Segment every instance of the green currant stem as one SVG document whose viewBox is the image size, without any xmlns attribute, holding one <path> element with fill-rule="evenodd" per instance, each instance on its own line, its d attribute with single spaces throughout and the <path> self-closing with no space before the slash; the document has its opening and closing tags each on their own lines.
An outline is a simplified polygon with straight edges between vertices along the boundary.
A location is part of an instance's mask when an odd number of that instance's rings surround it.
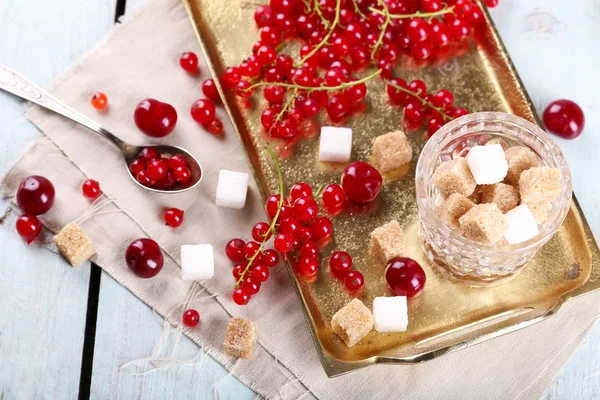
<svg viewBox="0 0 600 400">
<path fill-rule="evenodd" d="M 289 84 L 280 82 L 259 82 L 253 85 L 246 89 L 246 91 L 253 90 L 258 87 L 263 86 L 281 86 L 281 87 L 299 90 L 304 90 L 310 93 L 311 92 L 316 90 L 331 91 L 343 90 L 344 89 L 353 86 L 357 84 L 364 83 L 372 79 L 381 74 L 382 70 L 380 69 L 373 73 L 357 81 L 344 82 L 340 85 L 331 87 L 325 86 L 312 87 L 293 84 Z"/>
<path fill-rule="evenodd" d="M 267 150 L 270 156 L 274 162 L 276 170 L 278 175 L 279 185 L 279 193 L 280 197 L 277 211 L 271 223 L 267 232 L 265 233 L 264 238 L 259 248 L 255 254 L 249 259 L 246 267 L 240 276 L 234 287 L 237 289 L 252 265 L 257 256 L 262 253 L 262 251 L 268 240 L 269 235 L 275 232 L 275 226 L 282 208 L 284 199 L 283 194 L 283 177 L 280 166 L 278 160 L 270 146 L 267 146 Z"/>
<path fill-rule="evenodd" d="M 312 50 L 297 63 L 296 66 L 299 67 L 303 65 L 305 61 L 311 57 L 319 51 L 321 47 L 322 47 L 328 42 L 336 27 L 339 21 L 339 18 L 341 6 L 341 0 L 336 0 L 336 8 L 335 17 L 328 32 L 321 42 L 315 46 Z"/>
<path fill-rule="evenodd" d="M 329 27 L 329 22 L 323 15 L 320 8 L 319 0 L 314 0 L 313 10 L 314 8 L 314 10 L 327 28 Z"/>
<path fill-rule="evenodd" d="M 320 184 L 320 185 L 317 189 L 317 191 L 313 194 L 314 199 L 318 201 L 318 200 L 322 193 L 325 187 L 325 185 L 324 184 Z"/>
<path fill-rule="evenodd" d="M 389 10 L 387 6 L 383 0 L 378 0 L 378 2 L 383 8 L 383 15 L 385 15 L 385 21 L 381 27 L 381 31 L 377 41 L 374 45 L 371 55 L 371 59 L 374 60 L 376 53 L 378 49 L 383 43 L 383 39 L 387 28 L 391 21 Z"/>
<path fill-rule="evenodd" d="M 365 19 L 368 19 L 368 17 L 361 11 L 356 2 L 356 0 L 352 0 L 352 4 L 353 2 L 355 12 L 360 16 Z"/>
<path fill-rule="evenodd" d="M 404 88 L 386 80 L 385 82 L 396 89 L 396 90 L 401 91 L 414 97 L 418 99 L 422 104 L 427 106 L 439 113 L 444 119 L 452 120 L 453 117 L 445 113 L 444 110 L 435 106 L 430 102 L 423 99 L 422 97 L 408 89 Z"/>
<path fill-rule="evenodd" d="M 454 12 L 454 6 L 444 8 L 439 11 L 428 13 L 423 13 L 419 11 L 415 13 L 411 14 L 391 14 L 387 11 L 387 16 L 392 19 L 399 19 L 420 18 L 424 18 L 431 19 L 435 17 L 442 16 L 446 14 Z M 386 15 L 386 12 L 370 6 L 369 10 L 378 14 L 382 15 Z"/>
</svg>

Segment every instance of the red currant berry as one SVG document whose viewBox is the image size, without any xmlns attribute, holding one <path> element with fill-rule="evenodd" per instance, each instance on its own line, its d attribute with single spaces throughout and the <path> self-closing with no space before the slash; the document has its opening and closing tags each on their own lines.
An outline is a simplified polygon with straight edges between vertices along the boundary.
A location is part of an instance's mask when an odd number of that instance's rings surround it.
<svg viewBox="0 0 600 400">
<path fill-rule="evenodd" d="M 258 27 L 262 27 L 270 25 L 272 23 L 273 13 L 271 7 L 265 5 L 261 5 L 256 8 L 254 15 L 254 19 Z"/>
<path fill-rule="evenodd" d="M 450 107 L 454 101 L 454 97 L 451 91 L 443 89 L 438 91 L 433 97 L 431 102 L 435 107 L 444 109 Z"/>
<path fill-rule="evenodd" d="M 215 83 L 213 79 L 206 79 L 202 84 L 202 91 L 203 93 L 206 97 L 214 102 L 220 102 L 220 96 L 217 88 Z"/>
<path fill-rule="evenodd" d="M 552 102 L 544 111 L 543 118 L 544 123 L 547 129 L 552 132 L 565 139 L 574 139 L 582 133 L 585 125 L 585 117 L 583 111 L 577 104 L 569 100 L 563 99 Z"/>
<path fill-rule="evenodd" d="M 452 115 L 453 118 L 458 118 L 469 114 L 469 113 L 466 109 L 462 108 L 459 108 L 453 111 Z"/>
<path fill-rule="evenodd" d="M 442 8 L 442 1 L 440 0 L 421 0 L 421 8 L 422 6 L 424 12 L 428 13 L 440 11 Z"/>
<path fill-rule="evenodd" d="M 290 190 L 290 196 L 292 201 L 294 201 L 300 198 L 301 197 L 305 197 L 310 198 L 313 196 L 313 192 L 311 186 L 308 184 L 304 182 L 297 182 Z"/>
<path fill-rule="evenodd" d="M 315 275 L 318 271 L 319 265 L 317 257 L 302 257 L 297 264 L 297 268 L 299 273 L 304 276 L 310 276 Z"/>
<path fill-rule="evenodd" d="M 244 241 L 238 238 L 234 238 L 229 241 L 226 245 L 226 254 L 229 259 L 235 262 L 240 262 L 245 260 L 245 247 L 246 245 Z"/>
<path fill-rule="evenodd" d="M 134 115 L 134 119 L 137 126 L 142 132 L 151 137 L 163 137 L 168 135 L 174 130 L 177 120 L 177 113 L 174 107 L 169 104 L 153 99 L 144 99 L 137 106 Z"/>
<path fill-rule="evenodd" d="M 209 123 L 206 127 L 209 132 L 214 135 L 217 136 L 222 134 L 224 128 L 222 123 L 219 119 L 215 119 Z"/>
<path fill-rule="evenodd" d="M 411 102 L 406 105 L 404 111 L 404 115 L 406 120 L 412 123 L 418 124 L 422 123 L 424 117 L 424 113 L 423 104 L 416 102 Z"/>
<path fill-rule="evenodd" d="M 392 104 L 397 105 L 405 105 L 408 95 L 407 93 L 397 88 L 398 87 L 405 89 L 407 89 L 407 84 L 403 79 L 399 78 L 393 78 L 390 82 L 392 83 L 387 85 L 386 90 Z"/>
<path fill-rule="evenodd" d="M 247 291 L 250 295 L 254 295 L 258 293 L 259 292 L 261 287 L 261 283 L 256 280 L 253 276 L 246 276 L 242 282 L 240 283 L 240 287 Z"/>
<path fill-rule="evenodd" d="M 397 296 L 413 297 L 422 291 L 425 285 L 426 279 L 425 273 L 420 265 L 414 259 L 403 257 L 399 257 L 391 260 L 388 265 L 385 273 L 386 279 L 392 290 Z"/>
<path fill-rule="evenodd" d="M 149 162 L 146 170 L 150 179 L 154 180 L 158 180 L 162 178 L 167 174 L 168 168 L 168 164 L 162 159 L 156 159 Z"/>
<path fill-rule="evenodd" d="M 260 261 L 261 264 L 271 268 L 275 267 L 279 262 L 279 255 L 276 251 L 271 249 L 267 249 L 261 254 Z"/>
<path fill-rule="evenodd" d="M 336 184 L 329 184 L 324 190 L 322 196 L 323 202 L 325 206 L 328 210 L 338 210 L 342 208 L 344 204 L 345 199 L 345 195 L 344 191 L 340 185 Z"/>
<path fill-rule="evenodd" d="M 159 153 L 155 148 L 147 147 L 146 147 L 139 153 L 138 158 L 147 163 L 155 159 L 161 158 Z"/>
<path fill-rule="evenodd" d="M 315 200 L 311 197 L 299 197 L 294 203 L 294 214 L 298 220 L 303 223 L 308 223 L 312 221 L 316 217 L 318 213 L 318 206 Z"/>
<path fill-rule="evenodd" d="M 197 122 L 201 124 L 207 124 L 215 119 L 215 108 L 214 104 L 211 100 L 205 99 L 200 99 L 193 103 L 190 111 L 193 119 Z"/>
<path fill-rule="evenodd" d="M 54 203 L 55 191 L 53 184 L 46 178 L 42 176 L 34 175 L 23 179 L 18 189 L 16 197 L 18 206 L 27 214 L 38 215 L 48 212 L 52 207 Z"/>
<path fill-rule="evenodd" d="M 139 277 L 144 278 L 151 278 L 157 275 L 163 267 L 164 259 L 162 252 L 158 244 L 153 240 L 145 238 L 134 240 L 127 248 L 125 256 L 126 262 L 132 272 Z"/>
<path fill-rule="evenodd" d="M 350 22 L 346 27 L 344 32 L 344 36 L 348 41 L 352 45 L 356 46 L 361 44 L 364 40 L 366 35 L 363 26 L 360 22 Z"/>
<path fill-rule="evenodd" d="M 443 126 L 442 120 L 435 117 L 433 117 L 428 120 L 427 125 L 427 130 L 428 132 L 427 139 L 429 138 Z"/>
<path fill-rule="evenodd" d="M 345 98 L 342 94 L 336 94 L 329 97 L 326 107 L 327 112 L 330 118 L 334 120 L 340 119 L 342 117 L 346 114 L 348 107 L 348 103 Z"/>
<path fill-rule="evenodd" d="M 408 86 L 407 88 L 414 93 L 420 96 L 424 96 L 427 92 L 425 83 L 423 81 L 419 80 L 413 80 Z"/>
<path fill-rule="evenodd" d="M 277 112 L 272 108 L 266 108 L 261 114 L 261 115 L 260 119 L 261 123 L 266 130 L 269 130 L 275 123 L 277 115 Z"/>
<path fill-rule="evenodd" d="M 493 8 L 497 6 L 499 2 L 498 0 L 484 0 L 485 5 L 489 8 Z"/>
<path fill-rule="evenodd" d="M 426 60 L 431 57 L 432 53 L 431 45 L 427 42 L 419 42 L 417 43 L 413 43 L 410 47 L 410 53 L 413 58 L 420 61 Z"/>
<path fill-rule="evenodd" d="M 356 84 L 350 87 L 345 90 L 344 95 L 349 103 L 353 104 L 362 102 L 365 98 L 367 93 L 367 86 L 363 83 L 359 83 L 361 84 Z"/>
<path fill-rule="evenodd" d="M 266 86 L 263 92 L 264 97 L 268 102 L 273 103 L 280 103 L 283 101 L 285 94 L 285 90 L 283 87 L 279 86 Z"/>
<path fill-rule="evenodd" d="M 275 61 L 277 54 L 276 50 L 271 46 L 267 45 L 261 45 L 256 54 L 258 58 L 258 61 L 263 65 L 269 65 L 273 63 Z"/>
<path fill-rule="evenodd" d="M 149 176 L 146 170 L 141 170 L 136 176 L 136 180 L 140 183 L 145 186 L 151 187 L 153 185 L 153 181 Z"/>
<path fill-rule="evenodd" d="M 29 244 L 33 241 L 38 237 L 42 230 L 42 224 L 36 216 L 29 214 L 23 214 L 17 219 L 16 224 L 16 229 L 19 235 Z"/>
<path fill-rule="evenodd" d="M 155 182 L 155 187 L 159 188 L 160 189 L 166 190 L 174 188 L 177 184 L 177 182 L 174 177 L 172 170 L 168 170 L 165 176 L 159 180 Z"/>
<path fill-rule="evenodd" d="M 192 52 L 184 52 L 181 56 L 179 62 L 181 67 L 186 71 L 190 73 L 197 73 L 198 71 L 198 58 L 196 54 Z"/>
<path fill-rule="evenodd" d="M 300 256 L 305 257 L 317 257 L 319 253 L 319 251 L 318 247 L 315 243 L 308 241 L 304 243 L 303 243 L 299 251 Z"/>
<path fill-rule="evenodd" d="M 285 139 L 293 139 L 296 133 L 296 124 L 293 120 L 289 119 L 286 119 L 282 121 L 277 125 L 277 135 L 282 138 Z"/>
<path fill-rule="evenodd" d="M 305 226 L 301 226 L 297 231 L 296 234 L 299 240 L 303 242 L 310 240 L 312 237 L 312 231 L 309 227 Z"/>
<path fill-rule="evenodd" d="M 225 71 L 223 75 L 223 81 L 226 85 L 226 87 L 230 88 L 234 88 L 237 83 L 241 80 L 241 72 L 239 68 L 235 67 L 228 67 Z"/>
<path fill-rule="evenodd" d="M 271 236 L 270 228 L 270 224 L 269 224 L 265 222 L 257 222 L 259 223 L 255 224 L 252 230 L 252 236 L 255 241 L 261 243 L 267 241 Z"/>
<path fill-rule="evenodd" d="M 373 166 L 363 161 L 358 161 L 352 163 L 346 167 L 342 176 L 342 187 L 347 197 L 352 201 L 358 203 L 368 203 L 372 201 L 377 197 L 382 185 L 382 176 Z"/>
<path fill-rule="evenodd" d="M 243 80 L 236 85 L 236 87 L 235 91 L 237 95 L 243 98 L 249 98 L 252 94 L 251 86 L 250 82 Z"/>
<path fill-rule="evenodd" d="M 294 238 L 291 234 L 285 233 L 280 233 L 275 237 L 274 241 L 274 245 L 275 249 L 281 253 L 286 253 L 293 249 L 294 242 Z"/>
<path fill-rule="evenodd" d="M 407 33 L 409 38 L 415 43 L 421 42 L 426 40 L 428 36 L 429 32 L 429 26 L 425 20 L 420 18 L 411 19 L 407 27 Z"/>
<path fill-rule="evenodd" d="M 281 32 L 274 26 L 271 25 L 260 28 L 259 33 L 260 41 L 264 44 L 269 45 L 275 47 L 279 45 L 281 41 Z"/>
<path fill-rule="evenodd" d="M 352 292 L 357 291 L 363 287 L 364 283 L 364 279 L 363 274 L 357 271 L 352 271 L 348 273 L 344 279 L 344 284 L 349 291 Z"/>
<path fill-rule="evenodd" d="M 107 97 L 104 93 L 100 92 L 98 92 L 93 95 L 91 99 L 91 103 L 94 108 L 98 110 L 102 110 L 106 109 L 108 100 L 107 101 Z"/>
<path fill-rule="evenodd" d="M 249 302 L 251 295 L 247 290 L 247 289 L 243 288 L 239 288 L 234 290 L 232 294 L 232 300 L 238 305 L 245 305 Z"/>
<path fill-rule="evenodd" d="M 343 251 L 334 252 L 330 258 L 329 265 L 331 270 L 333 274 L 340 277 L 344 277 L 350 272 L 352 265 L 352 260 L 351 256 L 347 253 Z"/>
<path fill-rule="evenodd" d="M 141 171 L 145 169 L 145 162 L 141 159 L 135 159 L 130 163 L 129 168 L 133 176 L 135 176 Z"/>
<path fill-rule="evenodd" d="M 180 184 L 185 184 L 190 180 L 191 176 L 191 172 L 189 168 L 184 166 L 181 166 L 176 168 L 173 172 L 173 176 L 177 182 L 182 183 Z"/>
<path fill-rule="evenodd" d="M 320 109 L 320 103 L 310 98 L 307 98 L 300 106 L 303 115 L 309 118 L 313 117 L 319 113 Z"/>
<path fill-rule="evenodd" d="M 184 211 L 180 209 L 176 208 L 170 208 L 165 211 L 165 212 L 163 217 L 166 224 L 166 225 L 170 226 L 174 228 L 179 226 L 183 223 L 184 217 Z"/>
<path fill-rule="evenodd" d="M 200 315 L 197 310 L 191 309 L 187 309 L 183 314 L 182 321 L 183 325 L 190 328 L 194 328 L 195 327 L 199 324 L 200 320 Z"/>
<path fill-rule="evenodd" d="M 252 277 L 257 281 L 261 283 L 266 281 L 268 278 L 270 274 L 268 267 L 258 264 L 259 265 L 254 265 L 252 272 Z"/>
<path fill-rule="evenodd" d="M 174 154 L 169 158 L 168 163 L 168 164 L 171 169 L 175 169 L 180 166 L 184 167 L 188 166 L 187 161 L 183 155 L 179 154 Z"/>
<path fill-rule="evenodd" d="M 278 227 L 278 233 L 285 233 L 289 234 L 296 235 L 298 231 L 301 226 L 297 220 L 295 218 L 291 217 L 286 217 L 282 219 L 281 218 L 281 222 Z"/>
<path fill-rule="evenodd" d="M 247 265 L 245 264 L 236 264 L 233 269 L 232 272 L 233 275 L 237 282 L 238 281 L 246 269 Z"/>
<path fill-rule="evenodd" d="M 365 47 L 361 46 L 355 46 L 350 51 L 350 58 L 352 62 L 352 69 L 356 71 L 357 70 L 364 68 L 367 64 L 369 58 L 369 54 Z"/>
<path fill-rule="evenodd" d="M 82 192 L 84 196 L 90 199 L 94 199 L 98 197 L 101 193 L 100 186 L 98 182 L 94 180 L 90 179 L 84 182 L 82 186 Z"/>
<path fill-rule="evenodd" d="M 239 69 L 242 76 L 249 77 L 253 77 L 259 74 L 261 67 L 259 63 L 257 58 L 253 55 L 251 57 L 245 60 L 241 63 Z"/>
<path fill-rule="evenodd" d="M 313 237 L 317 243 L 326 243 L 331 237 L 333 232 L 333 228 L 332 223 L 330 219 L 326 217 L 318 217 L 311 223 L 311 229 L 313 233 Z"/>
<path fill-rule="evenodd" d="M 254 257 L 259 251 L 260 247 L 260 244 L 254 241 L 249 241 L 251 242 L 247 242 L 244 248 L 244 252 L 245 256 L 246 259 L 250 259 Z"/>
</svg>

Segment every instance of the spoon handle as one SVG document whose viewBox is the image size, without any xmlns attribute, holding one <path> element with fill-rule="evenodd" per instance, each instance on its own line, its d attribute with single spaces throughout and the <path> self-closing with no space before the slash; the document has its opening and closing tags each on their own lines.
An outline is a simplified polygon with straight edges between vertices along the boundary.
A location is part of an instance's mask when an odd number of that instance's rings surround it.
<svg viewBox="0 0 600 400">
<path fill-rule="evenodd" d="M 132 146 L 127 144 L 115 136 L 87 117 L 71 108 L 48 93 L 44 90 L 14 71 L 0 64 L 0 88 L 14 95 L 44 107 L 78 123 L 103 136 L 112 142 L 123 151 Z"/>
</svg>

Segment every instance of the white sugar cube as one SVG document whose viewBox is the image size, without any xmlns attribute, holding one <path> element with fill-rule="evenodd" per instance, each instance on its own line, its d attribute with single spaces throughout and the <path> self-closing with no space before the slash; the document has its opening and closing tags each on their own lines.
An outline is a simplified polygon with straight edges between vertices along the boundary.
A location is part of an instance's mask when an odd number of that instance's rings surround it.
<svg viewBox="0 0 600 400">
<path fill-rule="evenodd" d="M 325 126 L 321 128 L 320 141 L 319 160 L 327 162 L 346 162 L 350 160 L 352 145 L 352 131 L 350 128 L 336 127 L 329 127 Z"/>
<path fill-rule="evenodd" d="M 220 170 L 216 194 L 216 205 L 218 206 L 239 209 L 243 208 L 245 205 L 249 179 L 248 173 L 236 172 L 225 170 Z"/>
<path fill-rule="evenodd" d="M 373 313 L 375 321 L 374 325 L 376 332 L 403 332 L 407 330 L 408 322 L 407 297 L 402 296 L 398 296 L 394 297 L 376 297 L 373 302 Z"/>
<path fill-rule="evenodd" d="M 471 148 L 466 158 L 470 170 L 477 184 L 494 184 L 502 181 L 508 172 L 508 164 L 506 160 L 503 148 L 500 144 L 492 144 L 484 146 L 475 146 Z"/>
<path fill-rule="evenodd" d="M 509 244 L 517 244 L 528 240 L 536 236 L 539 232 L 538 226 L 535 218 L 529 209 L 526 204 L 522 204 L 505 213 L 505 219 L 508 224 L 508 229 L 505 234 L 505 238 Z"/>
<path fill-rule="evenodd" d="M 182 245 L 180 254 L 181 256 L 181 260 L 182 280 L 204 280 L 212 278 L 214 274 L 214 264 L 213 247 L 209 244 L 201 244 L 197 245 Z"/>
</svg>

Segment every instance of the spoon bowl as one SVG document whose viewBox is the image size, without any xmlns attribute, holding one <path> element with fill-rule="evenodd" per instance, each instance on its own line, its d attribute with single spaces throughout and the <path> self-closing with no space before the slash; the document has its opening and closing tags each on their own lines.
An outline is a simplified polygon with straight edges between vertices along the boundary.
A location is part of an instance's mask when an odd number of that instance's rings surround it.
<svg viewBox="0 0 600 400">
<path fill-rule="evenodd" d="M 203 173 L 201 165 L 190 152 L 180 147 L 167 145 L 156 145 L 136 146 L 123 141 L 92 120 L 63 103 L 27 79 L 6 67 L 0 64 L 0 88 L 16 96 L 37 104 L 82 125 L 106 138 L 119 148 L 123 155 L 126 165 L 126 169 L 131 179 L 138 185 L 149 191 L 168 194 L 179 193 L 192 189 L 200 183 Z M 136 159 L 144 148 L 153 148 L 162 156 L 169 156 L 180 153 L 186 160 L 191 173 L 189 181 L 184 185 L 179 184 L 173 189 L 163 190 L 142 185 L 130 171 L 129 164 Z"/>
</svg>

